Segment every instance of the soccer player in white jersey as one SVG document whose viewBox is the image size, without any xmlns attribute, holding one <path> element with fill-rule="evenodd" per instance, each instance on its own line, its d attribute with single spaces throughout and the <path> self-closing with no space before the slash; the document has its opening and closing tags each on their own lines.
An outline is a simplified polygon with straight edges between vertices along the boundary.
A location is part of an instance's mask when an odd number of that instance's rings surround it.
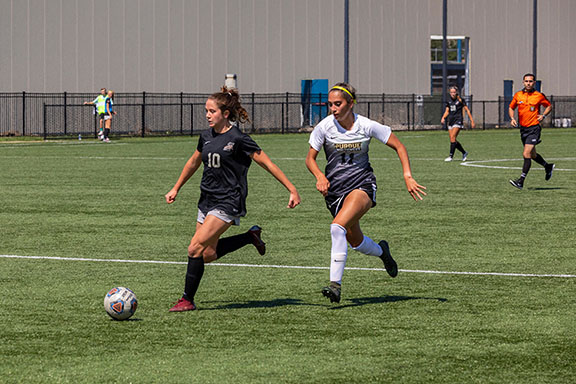
<svg viewBox="0 0 576 384">
<path fill-rule="evenodd" d="M 355 250 L 364 254 L 379 257 L 384 263 L 385 269 L 392 278 L 398 275 L 397 265 L 391 255 L 388 244 L 384 239 L 378 243 L 364 235 L 360 227 L 360 220 L 376 202 L 376 179 L 368 157 L 370 138 L 375 138 L 396 151 L 402 165 L 404 178 L 408 191 L 416 201 L 421 200 L 426 195 L 424 186 L 420 185 L 413 179 L 408 155 L 405 147 L 393 133 L 389 127 L 354 113 L 353 107 L 356 102 L 356 90 L 348 83 L 338 83 L 329 91 L 328 104 L 331 114 L 320 122 L 314 129 L 309 140 L 310 147 L 306 159 L 306 164 L 309 170 L 316 178 L 316 188 L 325 197 L 326 205 L 334 218 L 331 225 L 331 236 L 332 240 L 330 274 L 330 284 L 322 289 L 322 294 L 334 302 L 341 302 L 341 284 L 347 256 L 347 242 Z M 324 174 L 317 165 L 317 155 L 323 147 L 326 155 L 327 163 Z"/>
</svg>

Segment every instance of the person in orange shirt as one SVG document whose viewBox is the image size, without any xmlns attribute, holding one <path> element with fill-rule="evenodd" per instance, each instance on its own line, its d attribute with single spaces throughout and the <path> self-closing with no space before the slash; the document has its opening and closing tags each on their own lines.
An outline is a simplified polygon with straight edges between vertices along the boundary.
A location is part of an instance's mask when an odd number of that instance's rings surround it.
<svg viewBox="0 0 576 384">
<path fill-rule="evenodd" d="M 509 106 L 509 114 L 512 127 L 520 127 L 521 139 L 524 146 L 523 153 L 524 162 L 521 175 L 517 180 L 508 180 L 513 186 L 519 189 L 523 189 L 524 181 L 530 169 L 532 160 L 545 167 L 545 180 L 547 181 L 552 177 L 552 173 L 555 167 L 555 163 L 547 163 L 536 151 L 536 145 L 540 143 L 541 129 L 540 122 L 552 111 L 552 105 L 545 95 L 535 90 L 535 75 L 529 73 L 523 76 L 524 89 L 515 94 Z M 518 106 L 518 122 L 514 116 L 514 111 Z M 540 115 L 540 109 L 541 105 L 545 107 L 544 111 Z"/>
</svg>

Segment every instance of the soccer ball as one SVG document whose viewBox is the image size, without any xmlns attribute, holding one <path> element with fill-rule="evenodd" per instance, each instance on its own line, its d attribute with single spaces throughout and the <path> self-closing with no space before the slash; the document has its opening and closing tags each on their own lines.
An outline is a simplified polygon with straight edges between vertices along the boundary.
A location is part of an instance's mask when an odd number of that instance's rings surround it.
<svg viewBox="0 0 576 384">
<path fill-rule="evenodd" d="M 116 320 L 125 320 L 131 317 L 136 311 L 138 304 L 136 296 L 130 289 L 123 287 L 115 287 L 107 293 L 104 299 L 104 307 L 109 316 Z"/>
</svg>

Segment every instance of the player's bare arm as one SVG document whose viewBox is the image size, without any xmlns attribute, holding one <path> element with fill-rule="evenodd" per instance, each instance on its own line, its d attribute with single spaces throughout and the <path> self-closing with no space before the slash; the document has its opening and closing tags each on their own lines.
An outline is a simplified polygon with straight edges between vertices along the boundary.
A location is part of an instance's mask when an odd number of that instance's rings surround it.
<svg viewBox="0 0 576 384">
<path fill-rule="evenodd" d="M 412 176 L 411 170 L 410 163 L 407 151 L 405 147 L 396 136 L 392 133 L 389 138 L 386 144 L 391 148 L 396 151 L 401 163 L 403 170 L 403 174 L 407 189 L 410 194 L 414 200 L 423 200 L 423 196 L 427 195 L 425 191 L 423 191 L 427 188 L 419 184 L 416 181 Z"/>
<path fill-rule="evenodd" d="M 326 196 L 329 188 L 330 184 L 328 180 L 324 174 L 320 169 L 317 163 L 317 156 L 319 152 L 310 146 L 306 159 L 306 165 L 309 171 L 315 176 L 317 181 L 316 186 L 317 190 L 324 196 Z"/>
<path fill-rule="evenodd" d="M 178 180 L 174 186 L 165 196 L 166 201 L 169 205 L 174 202 L 178 193 L 180 189 L 193 175 L 197 170 L 200 166 L 202 162 L 201 154 L 197 149 L 194 153 L 186 163 L 182 171 Z"/>
</svg>

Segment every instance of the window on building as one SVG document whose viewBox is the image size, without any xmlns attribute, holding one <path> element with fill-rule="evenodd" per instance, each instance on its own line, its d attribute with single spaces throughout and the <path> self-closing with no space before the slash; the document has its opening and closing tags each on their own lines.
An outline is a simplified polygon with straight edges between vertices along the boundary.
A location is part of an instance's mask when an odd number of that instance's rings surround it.
<svg viewBox="0 0 576 384">
<path fill-rule="evenodd" d="M 464 36 L 447 36 L 447 64 L 448 86 L 457 85 L 461 91 L 462 95 L 469 95 L 469 78 L 468 74 L 469 52 L 469 38 Z M 442 65 L 443 61 L 442 36 L 433 35 L 431 38 L 431 94 L 442 94 Z"/>
</svg>

